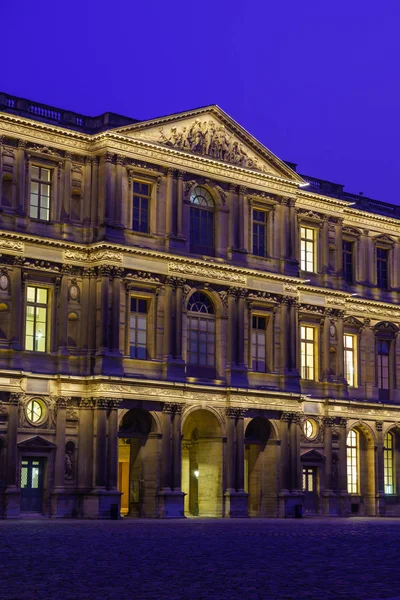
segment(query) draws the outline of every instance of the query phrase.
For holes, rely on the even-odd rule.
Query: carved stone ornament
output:
[[[110,250],[95,250],[90,253],[90,259],[95,262],[104,261],[108,261],[113,262],[122,263],[123,257],[123,253]]]
[[[246,276],[238,273],[214,267],[195,265],[189,263],[169,262],[168,265],[168,271],[178,273],[188,274],[212,280],[213,279],[227,281],[235,283],[246,284],[247,280]]]
[[[77,301],[79,300],[80,292],[78,287],[76,283],[74,283],[70,286],[69,291],[69,295],[71,300],[73,301]]]
[[[376,430],[380,432],[381,430],[382,432],[383,426],[383,421],[376,421],[375,424]]]
[[[5,291],[7,291],[9,287],[9,280],[8,276],[5,272],[1,272],[0,275],[0,290]]]
[[[2,238],[0,238],[0,250],[5,250],[9,252],[16,252],[20,253],[24,252],[24,243],[20,241]]]
[[[36,144],[29,147],[29,151],[31,152],[35,152],[48,155],[51,156],[61,157],[61,153],[53,148],[51,148],[47,146],[43,146]]]
[[[247,413],[247,409],[242,408],[238,407],[228,407],[225,412],[226,416],[230,418],[234,418],[236,419],[245,417],[246,413]]]
[[[165,413],[174,414],[181,414],[183,410],[184,406],[183,404],[175,403],[165,403],[163,406],[162,411]]]
[[[89,260],[89,256],[88,252],[84,251],[76,250],[64,250],[63,253],[63,261],[83,262],[87,262]]]
[[[190,125],[181,127],[173,126],[166,132],[164,128],[160,128],[158,141],[171,147],[228,162],[240,166],[266,172],[270,170],[264,165],[259,164],[259,159],[253,154],[249,152],[247,148],[230,134],[224,126],[211,119],[205,120],[195,119]]]

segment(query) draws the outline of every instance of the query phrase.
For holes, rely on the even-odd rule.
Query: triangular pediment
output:
[[[321,461],[325,460],[325,457],[320,453],[314,449],[313,449],[309,451],[308,451],[301,455],[301,460],[304,461],[313,461],[311,462],[317,461]]]
[[[296,173],[285,163],[277,157],[216,105],[137,123],[113,131],[129,137],[150,142],[176,150],[204,157],[245,168],[283,178],[301,185],[305,183],[300,176]]]
[[[19,443],[18,447],[22,449],[34,449],[51,450],[57,447],[52,443],[40,436],[35,436]]]

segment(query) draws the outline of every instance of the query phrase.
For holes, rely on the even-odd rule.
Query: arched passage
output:
[[[256,417],[248,422],[245,432],[245,490],[249,495],[249,516],[254,517],[276,516],[277,510],[277,442],[274,434],[274,430],[269,420],[262,417]]]
[[[197,516],[218,517],[222,516],[223,498],[223,442],[221,426],[216,416],[208,410],[199,409],[188,415],[183,428],[182,469],[182,491],[186,493],[185,500],[185,516]]]
[[[348,489],[351,499],[351,510],[352,514],[356,514],[372,516],[376,515],[375,478],[375,445],[373,435],[370,429],[362,423],[357,423],[349,431],[347,437],[347,481]]]
[[[123,417],[119,429],[119,468],[118,489],[122,492],[121,501],[121,514],[131,517],[141,517],[146,518],[157,517],[157,484],[159,477],[159,443],[154,420],[148,411],[138,408],[130,409]]]

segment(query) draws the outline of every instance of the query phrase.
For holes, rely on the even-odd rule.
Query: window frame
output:
[[[50,331],[51,313],[51,297],[52,287],[38,283],[28,282],[26,288],[24,299],[25,304],[24,317],[24,351],[29,352],[33,352],[43,354],[50,352],[51,342],[50,337],[51,329]],[[30,306],[36,308],[44,308],[46,312],[45,331],[45,350],[29,349],[27,347],[27,325],[28,307]],[[28,289],[31,288],[45,290],[46,292],[46,304],[37,302],[36,299],[34,302],[28,301]],[[36,318],[33,319],[33,336],[28,336],[33,338],[33,345],[35,345],[35,332]],[[35,292],[35,300],[37,296],[37,292]]]
[[[383,448],[384,470],[384,491],[385,495],[396,495],[396,481],[395,458],[395,444],[396,440],[394,432],[387,431],[384,436],[383,441]],[[391,492],[386,490],[391,487]],[[390,438],[390,444],[386,443]]]
[[[251,371],[255,373],[267,373],[269,370],[267,360],[267,334],[269,322],[269,318],[267,314],[255,311],[250,314],[251,322],[250,332],[251,360]],[[253,342],[253,337],[254,331],[263,331],[264,333],[263,340],[264,338],[264,369],[261,370],[257,368],[254,368],[254,363],[258,362],[258,335],[257,338],[257,342],[255,345]],[[255,319],[260,319],[260,318],[264,319],[265,323],[265,329],[254,328],[253,324]],[[256,353],[257,357],[255,360],[253,351],[256,346],[257,351]]]
[[[358,387],[358,337],[356,334],[347,332],[345,331],[343,335],[344,366],[344,375],[349,387],[355,388]],[[352,354],[353,381],[353,385],[351,385],[347,376],[347,371],[346,364],[347,366],[346,357],[346,353],[349,352]],[[346,344],[346,338],[352,338],[352,342],[353,344],[352,348],[348,348]]]
[[[144,235],[149,235],[151,232],[152,204],[154,182],[147,179],[135,176],[132,176],[131,187],[131,192],[130,196],[131,202],[131,210],[130,227],[131,231],[135,234]],[[134,229],[134,211],[135,209],[134,204],[135,198],[140,198],[140,211],[141,209],[141,204],[142,200],[147,200],[147,231],[142,231],[139,229]],[[136,193],[134,189],[135,187],[135,183],[142,185],[147,185],[149,188],[149,194]]]
[[[342,238],[342,268],[343,278],[346,283],[350,285],[355,283],[355,255],[356,241],[352,239]],[[346,277],[345,260],[345,256],[351,255],[351,278]],[[346,244],[351,244],[351,252],[345,251],[344,246]]]
[[[269,214],[271,209],[269,209],[255,205],[254,204],[252,208],[251,231],[251,247],[253,256],[260,258],[269,258],[268,245],[268,236],[269,220],[270,216]],[[255,226],[262,227],[264,230],[264,253],[262,254],[255,252],[254,240],[255,238]],[[255,212],[264,214],[266,219],[262,222],[255,219]]]
[[[186,306],[186,318],[187,322],[186,333],[186,363],[189,368],[207,370],[215,372],[217,365],[217,321],[216,308],[212,299],[202,291],[196,289],[189,297]],[[206,297],[212,308],[213,313],[198,311],[192,311],[189,304],[196,294],[200,294]],[[200,350],[200,343],[201,345],[200,334],[203,331],[206,335],[205,341],[206,347],[206,363],[202,364],[199,360],[201,355]],[[195,333],[197,348],[197,352],[192,351],[191,346],[191,332]],[[200,321],[202,318],[207,324],[205,330],[201,329]],[[208,356],[213,355],[213,360],[212,364],[208,364]],[[209,344],[213,343],[213,352],[209,353]],[[196,328],[192,328],[191,323],[197,321],[198,325]],[[196,355],[196,362],[191,361],[192,355]],[[212,322],[213,326],[209,331],[208,324]],[[211,340],[210,342],[208,333],[211,333]]]
[[[209,256],[214,256],[216,248],[216,221],[217,203],[212,193],[205,186],[197,185],[191,190],[188,200],[189,208],[189,242],[190,252],[197,254]],[[200,197],[200,193],[196,193],[196,190],[203,190],[213,203],[212,206],[194,203],[192,199],[194,198]],[[213,244],[210,246],[201,244],[197,242],[201,240],[202,232],[205,227],[206,231],[210,226],[210,222],[212,226],[209,240]],[[198,239],[194,242],[194,229],[195,231],[194,216],[198,214],[199,216],[200,226],[197,232]],[[201,221],[203,215],[212,215],[204,220],[207,221],[206,226]]]
[[[299,326],[300,326],[300,333],[299,337],[300,347],[300,376],[302,380],[307,381],[318,381],[318,330],[316,325],[306,322],[301,322]],[[303,356],[307,358],[307,352],[303,353],[303,345],[305,350],[311,345],[313,349],[312,360],[312,367],[307,364],[303,364]],[[311,340],[303,337],[303,329],[309,329],[313,331],[313,339]],[[304,373],[303,369],[307,369],[311,368],[313,369],[313,377],[304,377],[303,374]]]
[[[49,223],[51,220],[51,216],[54,193],[54,187],[53,183],[54,175],[54,167],[35,161],[30,165],[29,172],[29,197],[28,214],[29,218],[39,222]],[[48,218],[42,218],[40,215],[41,209],[41,200],[42,196],[40,192],[43,185],[49,186],[48,206],[47,210],[48,214]],[[31,214],[31,210],[34,205],[32,205],[31,200],[32,195],[37,195],[32,192],[32,184],[36,183],[38,186],[38,191],[37,196],[38,202],[37,206],[38,216],[34,216]],[[49,172],[49,177],[48,181],[40,179],[41,170],[45,170]],[[39,169],[39,174],[38,178],[33,177],[33,168]]]
[[[358,431],[351,428],[346,437],[346,462],[347,484],[347,490],[350,495],[359,495],[360,491],[360,435]],[[349,440],[350,434],[354,434],[355,438],[355,444],[350,446]],[[350,465],[349,462],[349,449],[350,451]]]
[[[128,297],[128,357],[133,360],[149,361],[149,322],[150,302],[150,298],[136,293],[130,293]],[[143,330],[137,328],[138,319],[140,315],[145,315],[146,324],[145,333],[145,357],[137,356],[132,356],[132,346],[136,349],[143,348],[143,345],[137,343],[138,332]],[[146,302],[146,312],[139,312],[138,308],[137,306],[136,311],[131,311],[132,304],[132,300],[136,300],[137,302],[142,301]],[[132,329],[131,323],[132,315],[134,315],[136,327]],[[135,344],[131,344],[131,336],[133,330],[135,333]]]
[[[391,251],[390,253],[391,248],[385,245],[377,244],[375,249],[376,259],[376,285],[379,289],[384,290],[390,290],[390,263]],[[387,264],[386,265],[386,281],[383,283],[387,284],[383,286],[381,281],[379,281],[380,277],[379,276],[381,272],[379,265],[383,263]],[[378,255],[379,251],[384,251],[386,256],[385,260],[381,259]]]
[[[300,270],[305,273],[312,273],[316,274],[318,271],[317,246],[318,234],[318,227],[310,225],[306,223],[300,223],[299,240],[300,238]],[[305,246],[304,249],[304,262],[303,259],[303,244],[312,243],[312,263],[313,265],[312,270],[308,270],[307,265],[308,261],[307,259],[307,255],[309,252]],[[302,230],[307,231],[313,231],[313,236],[311,240],[306,237],[303,238]]]

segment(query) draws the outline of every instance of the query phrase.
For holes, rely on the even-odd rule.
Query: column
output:
[[[55,464],[54,483],[54,487],[60,489],[64,489],[65,469],[65,456],[66,434],[66,410],[71,399],[67,397],[58,397],[56,400],[57,407],[56,424],[56,436],[55,440],[56,446]]]
[[[90,224],[91,216],[91,181],[92,177],[91,168],[92,161],[91,157],[87,156],[85,157],[84,172],[84,196],[83,200],[84,204],[83,209],[83,221],[86,226]]]
[[[173,415],[172,432],[172,464],[173,470],[172,485],[173,491],[181,491],[182,463],[181,418],[183,407],[184,406],[176,403]]]
[[[103,161],[103,170],[104,178],[102,182],[103,183],[104,205],[104,212],[100,220],[106,224],[106,225],[112,223],[114,215],[113,210],[114,199],[112,196],[112,163],[113,155],[107,151],[102,157]]]
[[[324,417],[323,421],[324,427],[324,444],[325,466],[324,489],[325,493],[331,492],[333,487],[332,484],[332,427],[335,423],[335,417]]]
[[[91,398],[81,398],[80,402],[79,415],[78,446],[78,487],[82,490],[89,491],[93,486],[93,439],[94,419],[93,402]]]
[[[384,483],[384,450],[383,427],[383,421],[375,421],[377,443],[376,448],[375,487],[377,499],[377,516],[381,516],[384,511],[384,496],[385,492]]]
[[[164,341],[163,345],[164,349],[164,360],[166,361],[170,360],[173,354],[173,347],[174,343],[173,336],[173,321],[174,317],[173,312],[174,312],[173,299],[173,286],[174,282],[173,278],[167,277],[164,288]]]
[[[184,171],[177,171],[177,230],[177,236],[181,238],[183,237],[183,181]]]
[[[330,325],[330,311],[328,310],[326,315],[324,316],[321,329],[322,345],[322,381],[326,382],[330,380],[329,350],[330,346],[330,335],[329,331]]]
[[[336,222],[335,229],[336,256],[336,273],[342,274],[343,270],[343,242],[342,235],[343,219],[339,217]]]
[[[18,486],[17,476],[18,468],[17,462],[18,458],[17,436],[18,424],[18,410],[20,402],[23,398],[23,394],[11,393],[8,401],[9,405],[7,435],[7,460],[6,483],[8,488],[17,488]]]
[[[21,216],[26,216],[26,188],[25,184],[26,178],[25,150],[27,142],[24,140],[18,140],[17,155],[17,208],[16,213]]]
[[[124,157],[121,155],[117,155],[116,160],[116,164],[115,171],[116,169],[115,188],[115,200],[114,221],[114,225],[118,227],[122,227],[122,201],[123,203],[122,195],[122,191],[123,187],[122,183],[123,173]]]
[[[175,405],[166,403],[163,408],[162,417],[161,465],[161,491],[167,492],[171,491],[172,483],[172,419]]]
[[[243,367],[245,366],[244,345],[245,317],[245,299],[247,295],[247,290],[245,289],[238,290],[237,303],[237,354],[236,361],[237,359],[237,364]]]
[[[289,442],[290,464],[290,490],[298,492],[302,490],[302,473],[300,455],[300,414],[296,413],[293,413],[289,428]]]
[[[322,235],[322,273],[325,274],[329,271],[329,217],[325,214],[323,218]]]
[[[94,268],[87,269],[87,274],[89,277],[89,298],[88,305],[93,308],[90,311],[89,309],[87,327],[88,325],[88,346],[89,352],[94,352],[97,346],[96,341],[96,312],[94,309],[97,304],[97,284],[98,270]]]
[[[109,415],[108,420],[107,456],[107,490],[116,490],[118,483],[118,407],[121,401],[116,399],[110,399],[108,402]]]
[[[295,206],[296,202],[296,198],[289,198],[289,233],[290,231],[289,240],[289,256],[290,260],[297,260],[298,236],[298,232]]]
[[[90,202],[91,210],[90,208],[91,220],[91,224],[95,225],[99,222],[100,218],[99,211],[99,200],[98,196],[99,182],[99,166],[98,157],[92,157],[91,160],[91,189]]]
[[[289,489],[289,425],[291,417],[291,413],[283,412],[281,416],[279,424],[280,436],[280,493],[287,493]]]
[[[238,205],[239,211],[239,219],[238,223],[239,231],[239,248],[241,251],[245,251],[245,230],[247,218],[246,220],[245,217],[246,212],[245,209],[245,202],[244,197],[246,192],[246,188],[242,186],[239,186]]]
[[[96,466],[95,485],[97,489],[105,489],[106,485],[106,481],[107,465],[106,461],[107,455],[107,414],[108,400],[105,398],[98,398],[96,401],[96,441]]]
[[[82,285],[81,300],[82,314],[81,312],[82,326],[80,332],[80,336],[79,343],[81,350],[86,351],[88,350],[88,342],[89,320],[89,313],[92,312],[90,308],[89,292],[90,278],[89,280],[90,273],[90,269],[84,267],[82,273]]]
[[[291,299],[287,297],[282,297],[280,307],[280,334],[279,338],[280,344],[279,374],[285,374],[287,370],[288,366],[288,305]]]
[[[236,430],[236,490],[239,492],[244,492],[244,464],[245,460],[244,455],[244,416],[247,410],[241,409],[237,409]]]
[[[62,267],[62,273],[61,284],[59,294],[58,319],[58,353],[67,353],[67,338],[68,316],[68,276],[71,270],[70,266],[65,263]]]
[[[344,324],[343,320],[344,318],[345,312],[341,310],[336,310],[337,318],[336,322],[337,336],[337,369],[336,374],[338,382],[344,381]]]
[[[226,408],[226,431],[227,435],[226,458],[226,491],[231,492],[235,491],[235,480],[236,476],[235,471],[235,428],[236,410],[232,408]]]
[[[22,257],[15,257],[13,269],[11,275],[11,289],[12,297],[11,320],[12,318],[11,330],[10,347],[15,350],[20,350],[22,346],[22,337],[21,328],[24,317],[22,313],[22,269],[20,265],[24,262]]]
[[[0,206],[2,202],[2,191],[3,173],[3,145],[5,140],[4,136],[0,136]]]
[[[67,152],[65,153],[64,170],[64,181],[62,201],[61,217],[61,221],[65,222],[70,220],[71,204],[71,186],[72,182],[71,171],[71,160],[72,158],[71,153]]]
[[[229,211],[229,217],[228,240],[228,248],[231,250],[237,248],[236,237],[236,229],[238,225],[237,209],[236,186],[231,184],[229,188],[229,199],[228,203]]]
[[[298,310],[299,306],[296,298],[291,298],[288,306],[289,318],[290,335],[289,336],[289,354],[288,367],[290,371],[297,371],[297,358],[298,354],[297,350],[298,344]]]
[[[347,494],[347,420],[343,418],[340,418],[339,423],[339,489],[341,494]]]
[[[183,294],[183,288],[185,284],[185,279],[177,279],[176,283],[175,296],[175,358],[178,360],[182,360],[182,316]]]
[[[174,170],[170,168],[167,170],[166,189],[166,236],[169,237],[173,234],[173,181]]]
[[[111,272],[111,267],[108,265],[101,265],[98,270],[101,277],[101,287],[100,310],[100,333],[99,348],[100,352],[108,351],[109,345],[109,280]]]
[[[111,324],[111,346],[113,354],[120,354],[120,302],[121,280],[123,273],[123,269],[119,267],[113,267],[112,272],[112,301]]]
[[[277,204],[272,207],[272,210],[270,211],[269,220],[273,220],[273,241],[272,256],[277,259],[285,258],[285,253],[284,249],[286,238],[282,236],[283,229],[282,222],[284,214],[282,205]]]
[[[236,295],[237,291],[236,288],[229,288],[227,292],[228,294],[228,312],[227,335],[227,367],[230,368],[236,365],[236,355],[237,345],[236,334],[237,330],[236,323]]]

